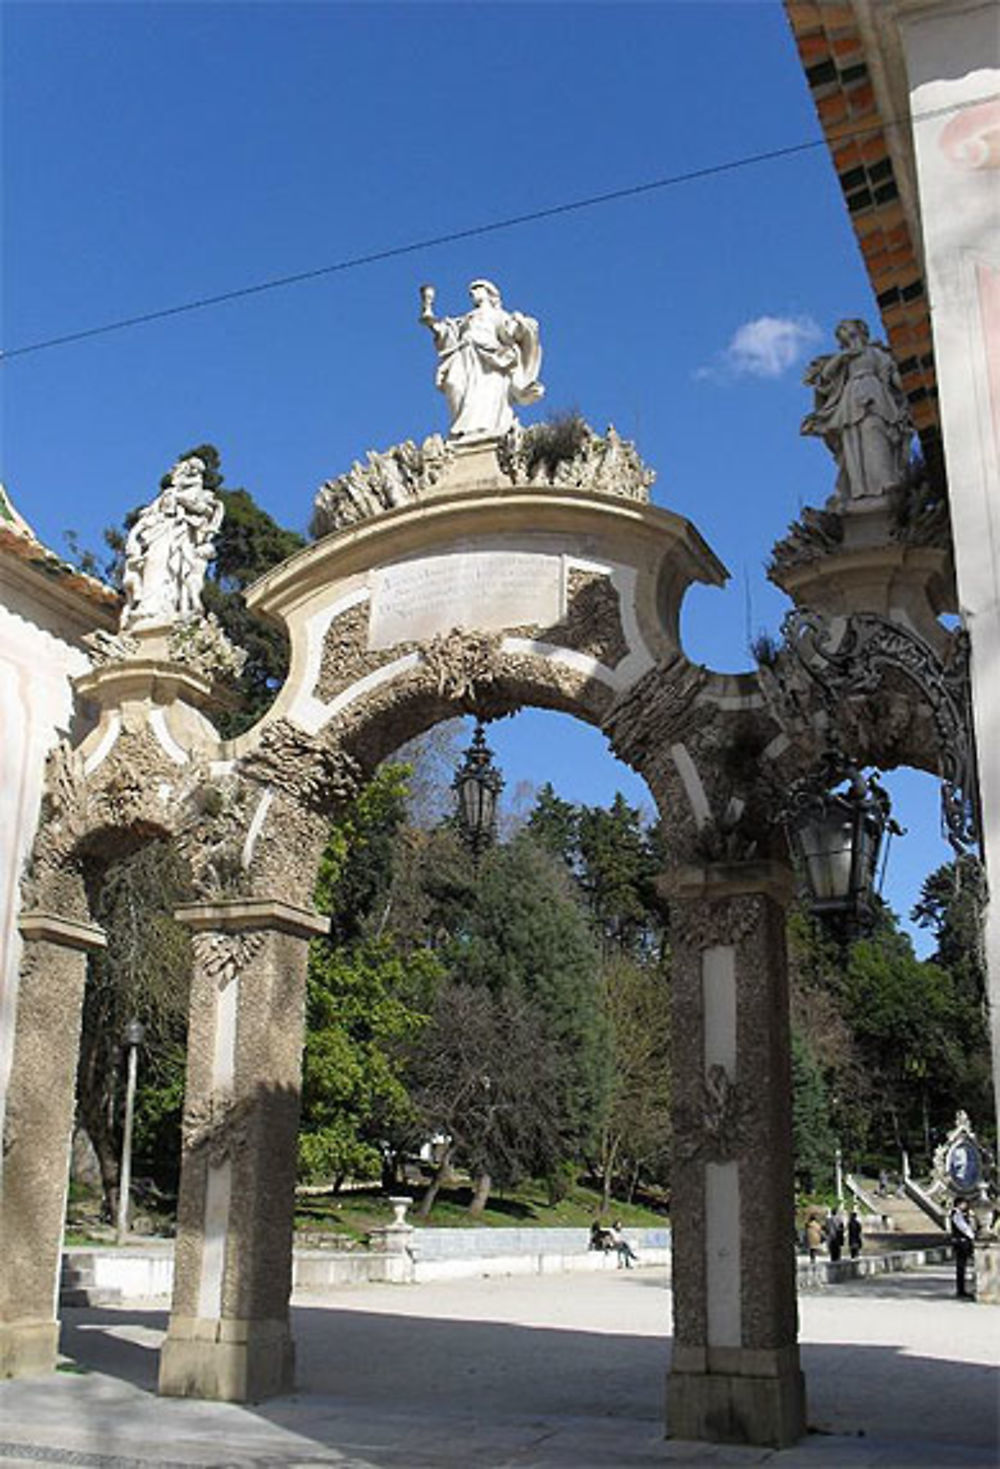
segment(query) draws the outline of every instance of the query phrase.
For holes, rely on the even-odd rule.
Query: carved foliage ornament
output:
[[[212,1095],[208,1100],[192,1102],[185,1110],[182,1125],[182,1144],[186,1152],[205,1152],[208,1162],[213,1166],[218,1166],[245,1150],[248,1143],[253,1111],[252,1099],[246,1098],[237,1100],[227,1096]]]
[[[674,1131],[677,1154],[682,1161],[728,1162],[748,1152],[756,1118],[756,1106],[750,1090],[732,1080],[723,1066],[716,1064],[709,1067],[702,1080],[696,1100],[678,1105]]]
[[[721,946],[738,946],[752,934],[760,921],[763,900],[759,896],[748,894],[728,898],[687,900],[675,897],[671,900],[670,917],[670,936],[673,947],[680,946],[699,953],[706,948]]]
[[[265,934],[258,930],[237,932],[210,931],[195,933],[193,940],[196,966],[221,991],[243,971],[263,946]]]

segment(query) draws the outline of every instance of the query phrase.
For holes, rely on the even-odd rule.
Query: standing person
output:
[[[862,1225],[856,1210],[852,1209],[848,1218],[847,1235],[850,1257],[855,1260],[861,1253],[863,1237]]]
[[[823,1231],[819,1220],[813,1213],[807,1220],[805,1231],[806,1243],[811,1264],[815,1262],[822,1247],[823,1241]]]
[[[966,1290],[966,1273],[968,1264],[974,1254],[974,1243],[977,1230],[977,1222],[967,1199],[959,1199],[953,1207],[950,1218],[950,1231],[953,1244],[956,1270],[956,1296],[963,1298],[971,1298],[972,1292]]]
[[[840,1260],[844,1242],[844,1225],[838,1210],[834,1210],[829,1213],[826,1224],[826,1239],[828,1251],[831,1261],[836,1262]]]

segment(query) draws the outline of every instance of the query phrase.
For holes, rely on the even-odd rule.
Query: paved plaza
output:
[[[810,1437],[786,1451],[675,1442],[663,1438],[662,1399],[669,1354],[670,1293],[660,1270],[487,1279],[418,1286],[357,1286],[295,1300],[299,1393],[249,1407],[155,1397],[156,1356],[168,1319],[162,1304],[65,1311],[62,1368],[56,1375],[0,1384],[0,1461],[4,1466],[81,1465],[99,1469],[336,1465],[344,1469],[454,1469],[464,1466],[561,1466],[578,1469],[687,1464],[770,1464],[782,1466],[993,1466],[997,1461],[999,1311],[954,1299],[949,1267],[928,1267],[911,1273],[829,1288],[800,1298],[802,1353],[808,1383]]]

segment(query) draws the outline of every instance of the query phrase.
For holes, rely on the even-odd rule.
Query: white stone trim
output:
[[[682,782],[697,825],[700,829],[711,821],[711,809],[706,792],[695,763],[683,743],[676,743],[670,746],[670,753]]]
[[[333,620],[344,612],[361,603],[370,600],[370,589],[364,585],[343,595],[305,619],[300,632],[307,648],[298,690],[287,711],[287,717],[306,725],[310,706],[320,704],[313,692],[320,674],[325,637]]]
[[[737,1061],[737,1018],[736,951],[733,945],[718,945],[702,950],[704,1065],[706,1076],[712,1066],[721,1064],[730,1078],[735,1078]]]
[[[222,1297],[232,1186],[232,1162],[227,1158],[218,1164],[209,1163],[207,1169],[202,1251],[197,1314],[199,1318],[217,1320],[222,1316]]]
[[[87,757],[84,763],[84,773],[91,776],[108,756],[118,738],[121,728],[121,715],[116,709],[108,713],[104,734],[96,746]]]
[[[241,864],[244,870],[248,870],[252,862],[256,844],[265,822],[271,804],[274,798],[274,791],[268,788],[262,795],[250,823],[241,854]]]
[[[297,723],[310,735],[316,736],[328,721],[349,706],[357,699],[419,664],[422,656],[417,652],[412,652],[367,674],[344,690],[326,705],[311,695],[297,703],[295,718]]]
[[[176,741],[170,731],[166,719],[165,710],[161,707],[156,707],[149,712],[149,725],[155,736],[167,755],[175,764],[183,765],[188,763],[188,754]]]
[[[705,1167],[705,1259],[707,1323],[707,1346],[712,1347],[738,1347],[742,1345],[741,1295],[740,1179],[738,1161],[708,1162]]]

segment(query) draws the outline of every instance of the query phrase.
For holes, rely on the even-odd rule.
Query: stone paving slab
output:
[[[311,1295],[293,1310],[301,1392],[250,1407],[155,1397],[156,1352],[167,1321],[162,1306],[66,1311],[63,1339],[66,1372],[0,1384],[0,1467],[76,1464],[95,1469],[262,1469],[332,1464],[342,1469],[610,1469],[659,1465],[772,1465],[787,1469],[940,1469],[997,1464],[997,1347],[1000,1312],[952,1299],[950,1273],[939,1268],[830,1290],[800,1301],[811,1435],[786,1451],[664,1441],[661,1416],[671,1295],[660,1272],[637,1270],[592,1276],[497,1279],[426,1286],[368,1286],[341,1289],[318,1304]]]

